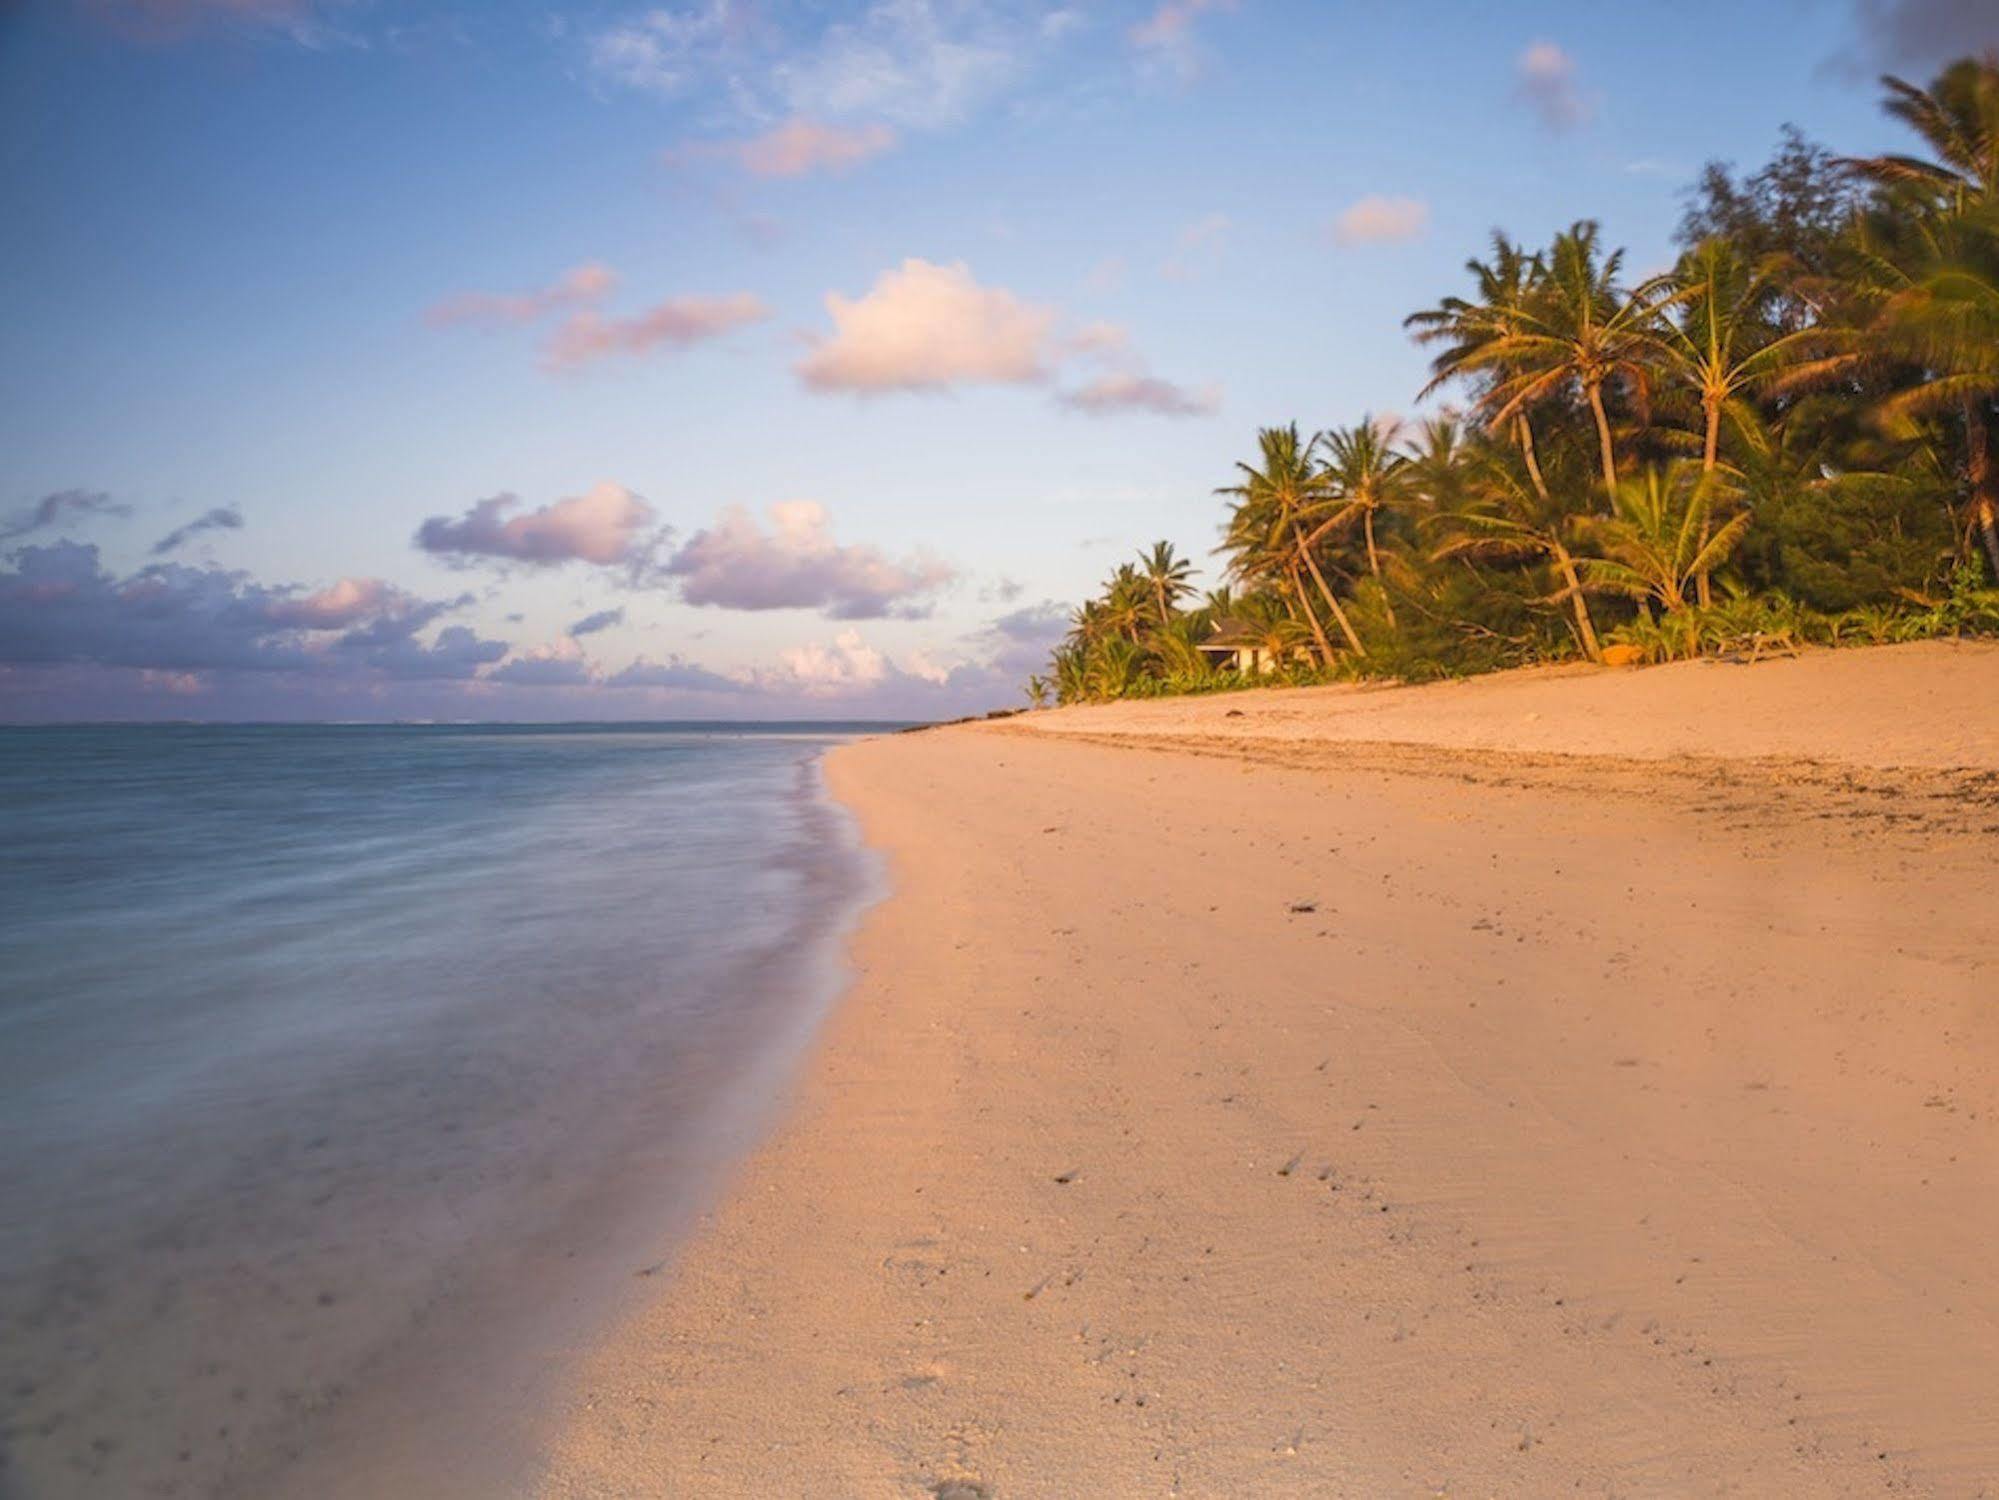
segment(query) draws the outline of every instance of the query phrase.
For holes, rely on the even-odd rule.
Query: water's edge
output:
[[[560,1229],[515,1245],[470,1287],[460,1289],[356,1377],[336,1403],[312,1414],[296,1445],[236,1477],[218,1493],[228,1500],[370,1500],[383,1495],[421,1494],[434,1500],[480,1500],[539,1492],[549,1442],[583,1393],[581,1384],[591,1352],[655,1293],[704,1212],[722,1197],[742,1163],[782,1122],[801,1066],[830,1014],[852,984],[850,945],[865,915],[889,893],[881,856],[865,846],[853,816],[826,785],[824,747],[801,764],[797,795],[813,835],[794,858],[810,890],[796,948],[767,955],[740,978],[737,994],[782,992],[781,1004],[758,1008],[759,1018],[781,1023],[756,1039],[704,1106],[700,1125],[685,1141],[657,1143],[633,1178],[602,1184],[575,1200]]]

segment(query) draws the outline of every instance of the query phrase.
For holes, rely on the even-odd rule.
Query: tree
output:
[[[1547,256],[1545,278],[1527,303],[1527,316],[1517,332],[1490,345],[1482,358],[1510,371],[1485,397],[1496,424],[1529,410],[1571,386],[1579,391],[1595,422],[1606,502],[1614,502],[1618,481],[1615,446],[1604,397],[1606,388],[1623,381],[1642,392],[1648,375],[1644,355],[1654,315],[1643,295],[1625,292],[1616,285],[1624,252],[1601,253],[1597,224],[1581,220],[1555,239]]]
[[[1323,661],[1331,662],[1334,652],[1298,578],[1301,570],[1308,572],[1356,657],[1367,653],[1321,569],[1305,527],[1320,518],[1327,498],[1327,486],[1295,424],[1282,428],[1265,428],[1258,434],[1262,468],[1238,462],[1243,482],[1216,491],[1236,499],[1221,548],[1230,554],[1232,576],[1247,582],[1286,580],[1318,644]]]
[[[1509,432],[1520,448],[1533,485],[1546,498],[1546,485],[1539,463],[1530,411],[1517,409],[1510,423],[1494,422],[1489,395],[1519,370],[1516,341],[1529,322],[1531,305],[1546,281],[1546,268],[1541,256],[1529,253],[1502,233],[1493,233],[1491,261],[1472,259],[1465,263],[1476,287],[1473,298],[1447,297],[1435,308],[1411,314],[1404,322],[1419,344],[1445,346],[1432,360],[1432,377],[1417,395],[1420,401],[1451,381],[1467,381],[1475,387],[1475,406],[1491,429]]]
[[[1332,513],[1311,533],[1311,540],[1338,534],[1358,522],[1362,528],[1370,573],[1378,582],[1382,575],[1376,532],[1376,516],[1407,504],[1412,493],[1407,456],[1395,451],[1371,415],[1366,415],[1353,427],[1328,429],[1315,441],[1326,453],[1321,475],[1333,505]]]
[[[1462,508],[1437,515],[1432,522],[1442,538],[1431,554],[1437,560],[1455,558],[1505,562],[1538,562],[1551,564],[1560,584],[1543,602],[1571,607],[1577,640],[1589,660],[1600,660],[1599,644],[1572,546],[1583,518],[1567,513],[1547,498],[1543,490],[1495,451],[1478,464],[1470,479],[1471,500]]]
[[[1157,541],[1149,551],[1139,554],[1139,569],[1151,587],[1159,625],[1163,627],[1168,623],[1180,601],[1194,592],[1190,579],[1193,571],[1192,563],[1177,557],[1171,542]]]
[[[1717,521],[1719,514],[1737,499],[1720,472],[1698,471],[1684,461],[1652,468],[1621,485],[1613,518],[1592,520],[1587,529],[1604,555],[1579,561],[1579,573],[1586,586],[1658,604],[1670,615],[1689,607],[1688,589],[1715,570],[1739,545],[1751,521],[1744,509]]]

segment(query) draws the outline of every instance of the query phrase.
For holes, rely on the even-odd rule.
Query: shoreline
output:
[[[1131,705],[861,742],[831,755],[827,778],[889,864],[890,892],[848,941],[855,981],[818,1034],[786,1112],[636,1314],[588,1359],[542,1492],[553,1495],[809,1492],[886,1495],[1544,1492],[1547,1488],[1973,1494],[1999,1466],[1999,1423],[1981,1394],[1999,1377],[1999,1300],[1986,1249],[1999,1233],[1999,1023],[1990,1012],[1992,918],[1938,893],[1975,890],[1993,855],[1997,650],[1922,650],[1915,661],[1956,716],[1873,724],[1851,693],[1788,725],[1829,752],[1804,768],[1784,752],[1667,763],[1497,747],[1356,748],[1314,727],[1300,692]],[[1926,729],[1975,748],[1951,771],[1875,764]],[[1594,680],[1649,700],[1694,673],[1657,669]],[[1783,696],[1782,663],[1732,675],[1731,692]]]

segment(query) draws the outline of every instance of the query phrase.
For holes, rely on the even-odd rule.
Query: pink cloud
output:
[[[298,598],[270,602],[264,614],[274,624],[310,630],[342,629],[362,620],[420,602],[380,579],[344,577],[330,586]]]
[[[547,346],[547,361],[554,367],[567,368],[619,354],[640,355],[662,348],[685,348],[770,317],[770,308],[761,298],[745,292],[723,296],[670,298],[641,313],[626,318],[606,317],[590,307],[572,314],[553,334]]]
[[[691,604],[750,610],[810,608],[840,619],[876,618],[898,609],[903,612],[954,578],[954,570],[938,560],[919,557],[897,563],[870,546],[836,544],[826,508],[813,501],[788,501],[769,506],[771,528],[767,533],[747,510],[733,506],[724,510],[713,526],[695,533],[665,565],[665,572],[680,579],[682,599]]]
[[[550,313],[596,301],[615,288],[617,276],[609,267],[590,261],[572,269],[553,285],[539,290],[517,294],[467,293],[439,302],[425,312],[425,321],[436,328],[468,323],[505,324],[531,323]]]
[[[696,145],[668,154],[672,162],[701,156],[720,156],[731,160],[753,175],[768,178],[793,178],[816,172],[843,172],[892,149],[899,140],[894,129],[878,124],[848,128],[798,117],[754,138],[718,145]]]
[[[1578,68],[1572,56],[1556,43],[1544,40],[1531,43],[1516,59],[1517,88],[1521,97],[1534,109],[1548,129],[1561,132],[1587,124],[1597,115],[1597,96],[1583,90],[1578,81]]]
[[[605,482],[578,496],[565,498],[537,509],[509,516],[521,502],[509,493],[478,501],[457,519],[442,516],[425,519],[416,534],[416,546],[431,553],[459,557],[492,557],[544,565],[576,560],[602,565],[637,562],[649,544],[655,513],[647,502],[618,484]]]
[[[808,387],[823,391],[937,390],[961,384],[1034,382],[1047,377],[1054,310],[1024,301],[1006,289],[981,286],[963,262],[939,266],[913,257],[879,276],[871,290],[856,300],[832,292],[824,299],[835,329],[795,368]]]
[[[1332,228],[1333,239],[1343,245],[1398,243],[1419,238],[1428,223],[1428,207],[1414,198],[1368,195],[1352,204],[1337,217]]]
[[[1212,386],[1196,392],[1166,380],[1135,373],[1115,372],[1104,375],[1073,391],[1063,393],[1059,399],[1066,406],[1093,415],[1107,415],[1122,411],[1142,411],[1169,417],[1188,417],[1210,415],[1220,407],[1220,393]]]

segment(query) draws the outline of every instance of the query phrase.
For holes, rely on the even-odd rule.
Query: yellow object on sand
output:
[[[1628,644],[1617,644],[1604,647],[1601,652],[1601,660],[1604,665],[1612,667],[1626,667],[1641,664],[1645,659],[1645,654],[1642,648]]]

